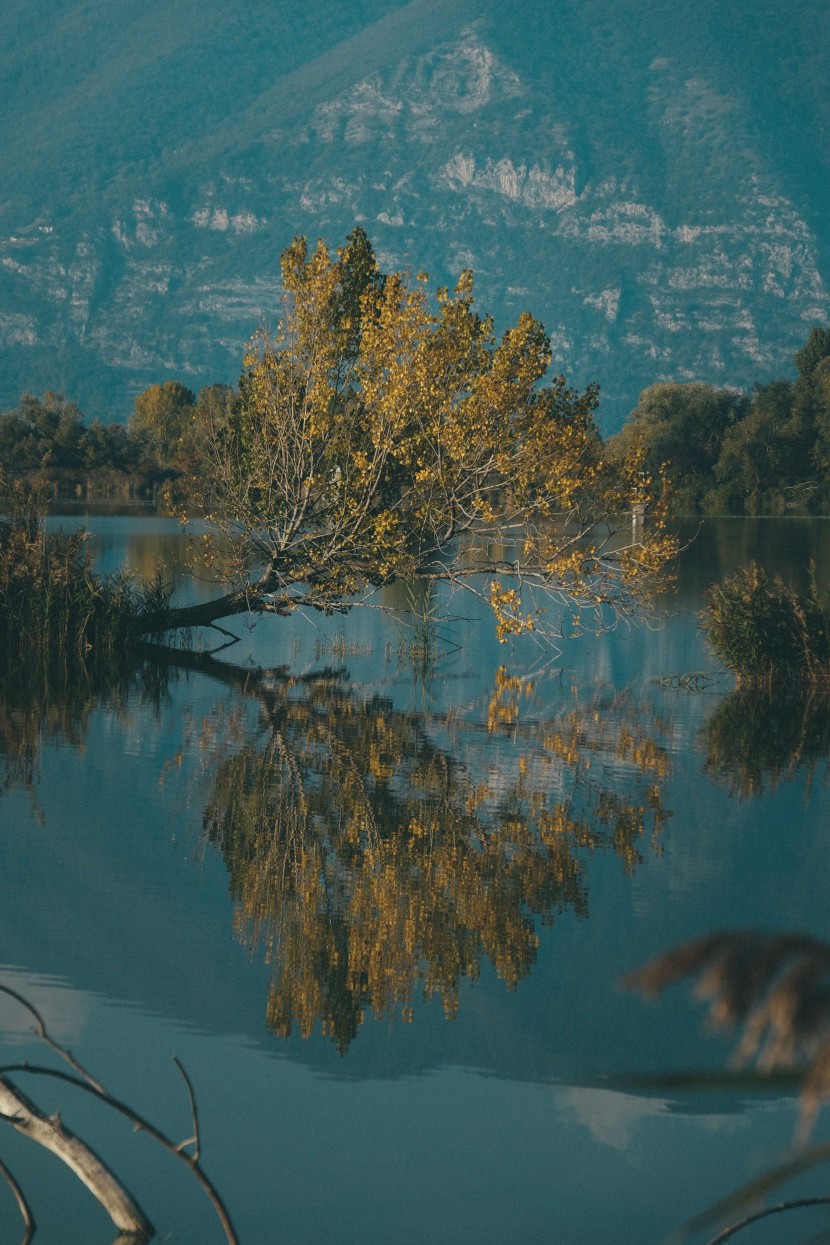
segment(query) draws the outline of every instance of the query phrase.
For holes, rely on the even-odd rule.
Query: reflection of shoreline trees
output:
[[[538,945],[537,921],[548,924],[565,911],[587,915],[585,857],[599,850],[613,851],[631,871],[640,858],[639,845],[648,829],[656,840],[665,819],[659,788],[668,771],[668,755],[649,734],[652,725],[631,701],[573,712],[521,731],[512,749],[479,729],[455,725],[450,748],[434,743],[426,720],[378,698],[363,700],[335,677],[303,685],[286,680],[258,687],[263,733],[256,742],[227,756],[219,765],[205,815],[206,837],[220,848],[230,871],[240,936],[251,946],[262,945],[273,969],[267,1019],[279,1034],[309,1034],[318,1022],[344,1052],[367,1012],[377,1017],[410,1019],[416,999],[439,997],[447,1016],[457,1011],[461,978],[477,978],[486,960],[510,989],[531,971]]]
[[[103,699],[113,704],[122,703],[136,672],[116,662],[98,661],[87,666],[79,663],[53,662],[45,654],[33,654],[30,660],[10,660],[7,653],[0,657],[0,794],[15,784],[31,789],[36,781],[41,751],[45,745],[61,741],[76,747],[81,746],[86,735],[89,716]]]
[[[761,794],[766,786],[773,791],[781,782],[791,780],[800,769],[806,773],[809,790],[817,769],[830,760],[830,697],[825,690],[786,688],[774,691],[770,687],[740,687],[727,696],[708,720],[703,731],[702,745],[706,752],[706,772],[724,781],[732,794],[746,799]]]
[[[167,697],[170,682],[178,676],[174,665],[108,654],[88,654],[88,660],[55,658],[43,652],[5,652],[0,653],[0,796],[15,785],[33,791],[38,781],[40,761],[44,748],[54,744],[83,748],[92,714],[103,705],[118,713],[126,712],[129,701],[135,696],[158,709]]]

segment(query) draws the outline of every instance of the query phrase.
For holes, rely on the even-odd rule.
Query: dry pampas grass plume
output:
[[[658,996],[669,986],[684,980],[696,979],[695,995],[710,1002],[710,1019],[717,1028],[738,1029],[740,1034],[734,1058],[741,1067],[754,1063],[761,1072],[795,1070],[802,1071],[800,1141],[807,1140],[822,1100],[830,1095],[830,944],[799,934],[720,930],[684,943],[661,954],[627,976],[621,985],[650,997]]]

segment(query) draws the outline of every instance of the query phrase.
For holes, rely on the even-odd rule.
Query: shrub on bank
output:
[[[708,590],[701,623],[707,638],[719,657],[741,682],[770,683],[783,680],[830,684],[830,611],[821,605],[813,576],[806,591],[800,592],[785,583],[779,576],[771,577],[759,566],[751,564]]]

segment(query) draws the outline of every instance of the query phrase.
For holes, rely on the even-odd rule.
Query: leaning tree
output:
[[[186,524],[195,513],[208,528],[200,534],[203,556],[228,591],[199,605],[145,612],[133,624],[137,636],[203,625],[246,611],[286,614],[300,607],[343,612],[395,578],[420,578],[462,585],[487,600],[496,613],[500,638],[524,631],[553,631],[551,604],[568,605],[571,619],[599,623],[642,606],[675,547],[664,528],[660,482],[651,480],[638,462],[608,463],[595,422],[597,387],[578,393],[560,375],[546,381],[552,351],[542,324],[526,313],[498,339],[491,319],[475,310],[472,272],[463,271],[453,291],[445,287],[429,298],[426,274],[381,273],[366,235],[357,228],[334,254],[321,240],[312,252],[300,237],[282,255],[283,315],[274,333],[261,331],[249,347],[234,409],[217,420],[203,413],[190,435],[192,469],[178,513]],[[650,521],[632,526],[631,515],[647,508]]]

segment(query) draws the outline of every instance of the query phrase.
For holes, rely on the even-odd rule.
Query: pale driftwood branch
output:
[[[0,1115],[18,1131],[40,1144],[67,1165],[90,1191],[107,1212],[117,1228],[123,1232],[136,1233],[148,1240],[154,1235],[154,1228],[140,1207],[101,1159],[81,1140],[64,1127],[59,1115],[47,1117],[6,1078],[0,1075]],[[88,1084],[89,1091],[105,1097],[103,1092]]]
[[[75,1076],[59,1071],[28,1064],[0,1068],[0,1117],[48,1148],[70,1166],[109,1212],[116,1226],[134,1243],[138,1238],[149,1240],[154,1234],[154,1229],[142,1211],[100,1160],[85,1144],[64,1129],[59,1116],[44,1117],[33,1104],[2,1075],[6,1071],[26,1072],[63,1080],[91,1094],[130,1120],[136,1131],[144,1131],[189,1168],[213,1205],[229,1245],[238,1245],[238,1239],[228,1212],[217,1190],[200,1166],[200,1134],[197,1102],[191,1080],[180,1059],[173,1057],[187,1087],[193,1124],[193,1136],[177,1145],[126,1104],[115,1098],[62,1046],[51,1037],[37,1008],[24,997],[9,987],[0,984],[0,991],[17,1001],[35,1019],[38,1036],[79,1075]],[[41,1135],[40,1124],[35,1131],[26,1124],[30,1118],[43,1123],[72,1142],[70,1152],[82,1156],[81,1169]],[[83,1174],[88,1169],[94,1175],[95,1188]],[[11,1175],[6,1173],[14,1191],[18,1188]],[[34,1232],[33,1228],[21,1245],[26,1245]],[[187,1153],[187,1146],[194,1146],[193,1154]],[[132,1208],[136,1217],[131,1219],[128,1207]],[[118,1218],[113,1212],[110,1203],[117,1208]],[[102,1173],[114,1183],[112,1188]]]
[[[22,1073],[48,1077],[66,1082],[92,1095],[132,1122],[136,1130],[143,1131],[165,1149],[180,1160],[190,1170],[212,1204],[224,1231],[229,1245],[240,1245],[228,1211],[217,1190],[196,1159],[185,1151],[133,1109],[107,1092],[99,1089],[88,1080],[62,1071],[24,1063],[0,1067],[0,1083],[6,1073]]]
[[[24,1224],[24,1236],[20,1245],[29,1245],[36,1230],[36,1223],[23,1191],[6,1165],[0,1159],[0,1174],[6,1181],[18,1205]]]

